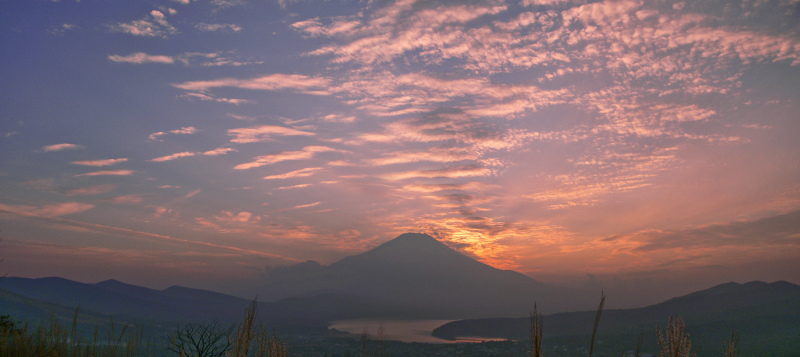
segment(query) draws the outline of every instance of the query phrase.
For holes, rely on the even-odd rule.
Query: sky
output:
[[[616,1],[529,0],[441,1],[270,0],[0,1],[0,249],[0,269],[12,277],[60,276],[90,283],[112,278],[156,288],[178,285],[235,293],[262,283],[269,270],[314,259],[325,265],[372,248],[405,232],[427,233],[467,255],[498,268],[518,270],[540,281],[567,286],[602,285],[608,290],[658,299],[730,281],[800,281],[800,25],[800,0]]]

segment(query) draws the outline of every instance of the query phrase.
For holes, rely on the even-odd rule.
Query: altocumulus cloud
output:
[[[92,160],[77,161],[73,161],[72,164],[88,166],[98,167],[114,165],[120,163],[128,161],[128,158],[118,158],[116,159]]]
[[[170,64],[174,63],[175,61],[172,57],[161,55],[151,55],[141,52],[137,52],[127,56],[113,55],[108,56],[108,59],[114,62],[128,63],[135,64],[153,63]]]
[[[75,144],[67,143],[63,143],[61,144],[57,144],[45,146],[41,148],[41,151],[46,152],[53,152],[67,150],[71,150],[83,148],[83,147],[84,146]]]

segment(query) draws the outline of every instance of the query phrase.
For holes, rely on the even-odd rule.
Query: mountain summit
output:
[[[321,266],[308,262],[274,272],[269,282],[258,294],[272,300],[291,299],[299,304],[322,305],[340,304],[343,315],[334,318],[384,317],[401,318],[457,318],[485,316],[524,316],[532,309],[534,302],[552,312],[592,307],[593,301],[581,302],[575,295],[563,289],[538,282],[528,276],[514,271],[498,269],[475,260],[452,249],[427,234],[406,233],[367,252],[347,257],[329,266]]]
[[[405,266],[436,265],[458,262],[462,264],[476,264],[484,265],[448,247],[429,235],[417,233],[405,233],[365,253],[347,257],[331,266],[358,266],[365,269],[365,263],[375,266],[384,265]]]

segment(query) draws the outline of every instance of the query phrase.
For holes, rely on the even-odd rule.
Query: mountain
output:
[[[655,337],[655,325],[664,329],[670,316],[682,316],[691,334],[693,344],[708,352],[717,351],[734,330],[740,335],[740,352],[744,355],[782,355],[783,351],[800,351],[800,341],[795,337],[800,336],[800,286],[783,281],[768,283],[755,281],[743,284],[727,283],[642,308],[603,311],[598,331],[600,338],[610,345],[627,345],[632,348],[640,332],[651,337]],[[445,339],[454,339],[459,336],[475,336],[525,340],[529,338],[530,319],[526,318],[497,318],[460,320],[443,325],[433,331],[434,336]],[[596,314],[595,310],[544,315],[542,319],[546,341],[551,345],[564,345],[576,340],[588,343]],[[650,346],[655,351],[654,338],[650,338]],[[618,341],[613,344],[608,341]]]
[[[155,333],[174,328],[178,324],[217,321],[224,325],[232,325],[239,322],[251,301],[237,297],[209,291],[174,286],[163,290],[156,290],[112,280],[92,284],[82,283],[55,277],[34,279],[11,277],[0,278],[0,314],[10,314],[14,318],[34,322],[46,320],[52,315],[63,323],[71,323],[77,308],[79,322],[94,326],[106,324],[112,321],[148,326]],[[290,304],[270,303],[259,303],[258,308],[260,321],[280,331],[293,332],[324,332],[327,328],[327,321],[301,310],[296,310]]]
[[[321,311],[318,306],[328,306],[330,320],[369,317],[419,319],[503,316],[518,316],[527,314],[536,302],[554,312],[588,308],[595,303],[572,291],[538,282],[522,273],[498,269],[477,261],[450,248],[427,234],[406,233],[367,252],[345,258],[329,266],[321,266],[312,261],[273,272],[269,283],[257,293],[269,300],[292,303]]]

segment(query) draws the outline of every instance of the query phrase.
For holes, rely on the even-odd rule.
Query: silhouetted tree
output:
[[[174,334],[168,336],[169,350],[181,356],[192,357],[223,357],[230,348],[229,336],[233,329],[232,327],[226,329],[219,326],[216,321],[207,324],[191,323],[177,328]]]

